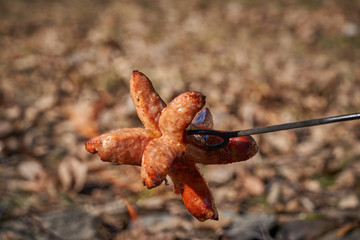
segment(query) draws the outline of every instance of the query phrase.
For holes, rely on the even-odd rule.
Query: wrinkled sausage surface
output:
[[[88,152],[93,153],[98,153],[101,159],[106,162],[110,162],[114,163],[121,164],[135,165],[140,166],[144,150],[148,143],[156,137],[153,131],[141,128],[127,128],[108,132],[92,139],[86,142],[85,147]]]
[[[159,138],[152,140],[145,149],[142,160],[141,175],[143,183],[149,188],[156,187],[163,182],[175,158],[185,151],[185,145],[184,138],[185,130],[191,122],[195,116],[205,104],[205,98],[201,93],[195,92],[185,92],[174,99],[161,113],[159,121],[159,126],[162,136]]]
[[[159,124],[158,124],[161,112],[166,106],[165,102],[161,98],[154,89],[154,88],[150,80],[142,73],[136,70],[134,70],[130,80],[130,94],[137,111],[137,115],[144,125],[146,129],[153,130],[160,134]]]
[[[130,80],[131,97],[136,108],[137,113],[146,128],[127,128],[109,132],[89,140],[85,145],[86,150],[92,153],[98,153],[102,161],[141,166],[141,177],[144,184],[149,188],[156,187],[164,181],[168,174],[174,183],[174,192],[182,195],[183,201],[189,212],[201,222],[209,219],[218,220],[218,215],[211,192],[207,185],[196,164],[226,164],[246,160],[255,155],[258,149],[255,140],[250,137],[244,137],[232,138],[227,146],[213,151],[206,151],[205,146],[218,143],[222,140],[215,136],[197,135],[186,136],[185,128],[213,128],[213,120],[210,110],[206,108],[200,111],[205,104],[205,96],[198,92],[186,92],[178,96],[167,106],[156,92],[150,80],[142,73],[134,71]]]
[[[209,219],[218,220],[218,213],[216,208],[214,202],[212,195],[204,179],[198,169],[194,164],[189,164],[183,161],[176,161],[169,172],[170,177],[174,183],[174,192],[182,194],[183,201],[186,207],[190,213],[200,221],[204,221]]]

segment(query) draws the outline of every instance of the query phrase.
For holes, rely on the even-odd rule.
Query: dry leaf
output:
[[[88,170],[86,165],[75,158],[69,158],[64,160],[59,164],[58,168],[58,172],[59,180],[61,184],[64,191],[69,191],[69,190],[73,191],[78,192],[82,189],[85,183],[87,178],[87,174]]]
[[[248,174],[248,175],[244,177],[244,180],[243,185],[244,183],[244,188],[248,190],[250,194],[256,196],[260,195],[264,192],[265,188],[265,186],[261,179],[254,175],[252,175]]]
[[[93,100],[87,100],[83,99],[74,105],[68,106],[65,110],[66,114],[78,133],[82,136],[88,139],[99,135],[99,132],[97,119],[99,114],[102,110],[112,99],[108,93],[104,92],[97,99]]]
[[[50,183],[52,179],[48,179],[48,175],[45,170],[41,165],[41,164],[36,161],[32,160],[26,160],[28,161],[21,162],[18,167],[17,170],[20,175],[27,180],[13,180],[9,181],[8,185],[10,189],[19,189],[24,191],[37,192],[43,191],[46,187],[46,185]]]
[[[359,221],[355,221],[344,225],[337,229],[336,234],[339,238],[342,238],[348,233],[354,229],[360,226],[360,225]]]
[[[18,172],[21,176],[30,181],[40,181],[44,179],[46,175],[46,173],[42,166],[39,162],[33,160],[29,160],[27,161],[21,162],[18,167]]]

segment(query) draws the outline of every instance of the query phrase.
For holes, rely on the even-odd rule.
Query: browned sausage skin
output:
[[[136,165],[139,166],[141,165],[141,161],[144,150],[148,143],[156,137],[153,131],[141,128],[127,128],[106,133],[92,139],[86,142],[85,147],[88,152],[93,153],[98,153],[102,161],[115,163],[120,164]]]
[[[212,195],[203,177],[196,166],[193,164],[186,163],[186,159],[179,158],[179,161],[175,161],[169,172],[170,177],[174,183],[174,192],[182,194],[183,201],[186,207],[191,214],[200,221],[204,221],[208,219],[218,220],[218,214],[214,202]]]
[[[162,134],[160,138],[155,139],[150,142],[145,149],[142,160],[141,175],[143,183],[149,188],[156,187],[163,182],[175,158],[184,152],[186,148],[185,147],[184,136],[185,130],[199,111],[205,104],[205,97],[201,94],[197,92],[185,92],[174,99],[163,111],[160,116],[159,123],[159,127]]]
[[[137,115],[144,125],[146,129],[152,130],[160,134],[159,124],[158,124],[161,112],[166,106],[165,102],[161,98],[154,89],[153,85],[147,76],[140,72],[136,70],[134,70],[130,80],[130,94],[137,111]]]
[[[178,96],[167,106],[156,92],[150,80],[143,74],[138,71],[134,71],[130,80],[130,92],[139,117],[146,128],[127,128],[109,132],[89,140],[85,145],[86,150],[92,153],[98,153],[102,161],[141,166],[141,177],[145,186],[151,188],[160,185],[169,174],[174,184],[174,191],[182,195],[185,206],[192,215],[200,221],[209,219],[218,220],[218,215],[212,195],[196,164],[221,164],[232,163],[246,160],[255,155],[258,149],[255,140],[249,136],[232,138],[227,146],[213,151],[206,151],[205,146],[218,143],[220,140],[216,136],[186,135],[186,128],[213,128],[213,118],[208,108],[201,110],[205,104],[205,96],[198,92],[186,92]]]

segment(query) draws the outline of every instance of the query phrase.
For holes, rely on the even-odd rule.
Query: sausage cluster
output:
[[[141,167],[141,176],[143,184],[149,188],[158,186],[169,176],[174,184],[174,192],[182,195],[183,201],[189,212],[201,222],[209,219],[218,220],[218,215],[212,195],[196,164],[227,164],[246,160],[254,156],[258,149],[255,140],[250,136],[232,138],[226,147],[208,152],[204,146],[214,144],[220,141],[216,136],[193,135],[187,136],[185,130],[190,127],[201,128],[213,128],[213,120],[209,109],[205,108],[205,96],[198,92],[192,91],[181,94],[167,105],[156,92],[151,82],[145,75],[138,71],[133,71],[130,81],[130,91],[138,116],[146,128],[127,128],[109,132],[89,140],[85,145],[86,150],[92,153],[98,153],[102,161],[123,164],[136,165]]]

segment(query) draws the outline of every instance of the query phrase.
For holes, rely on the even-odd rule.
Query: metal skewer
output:
[[[196,134],[211,135],[217,136],[223,139],[224,141],[218,144],[212,145],[207,146],[207,150],[214,150],[223,147],[228,144],[230,138],[242,136],[246,136],[266,133],[286,130],[307,127],[328,124],[338,122],[360,119],[360,113],[352,113],[354,114],[349,114],[330,117],[308,120],[288,123],[255,128],[251,129],[237,131],[227,132],[222,132],[214,130],[208,129],[193,129],[187,130],[187,134],[190,135]]]

